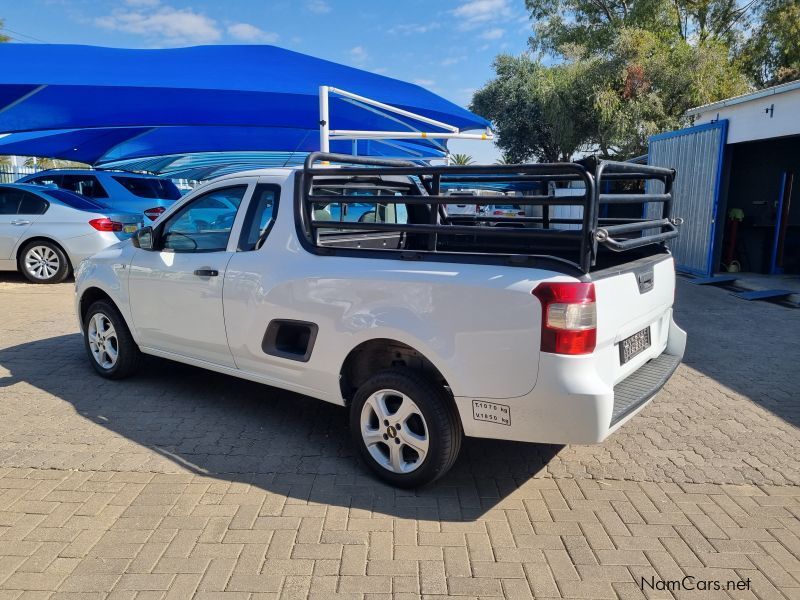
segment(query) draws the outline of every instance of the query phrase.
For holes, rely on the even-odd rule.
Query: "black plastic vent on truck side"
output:
[[[302,321],[285,319],[275,319],[270,322],[268,326],[262,341],[262,349],[265,353],[270,355],[302,362],[307,362],[311,356],[318,331],[318,326],[314,323]]]

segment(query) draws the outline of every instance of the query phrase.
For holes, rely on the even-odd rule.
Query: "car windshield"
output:
[[[174,183],[170,179],[119,176],[113,176],[113,179],[125,187],[128,191],[137,196],[144,198],[175,200],[181,197],[180,191]]]
[[[105,209],[109,207],[96,200],[91,199],[58,189],[47,189],[40,192],[66,205],[79,210],[88,211],[93,211]]]

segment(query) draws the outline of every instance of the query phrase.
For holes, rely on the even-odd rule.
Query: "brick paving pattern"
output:
[[[677,320],[691,335],[685,363],[652,404],[603,445],[564,447],[468,440],[454,471],[434,487],[414,492],[396,490],[369,478],[349,449],[345,410],[300,396],[159,360],[149,360],[140,375],[122,383],[97,378],[86,361],[72,310],[72,285],[30,286],[14,275],[0,275],[0,598],[161,598],[378,597],[641,598],[800,598],[800,368],[800,311],[734,299],[722,290],[679,285]],[[681,580],[687,574],[700,581],[751,581],[751,591],[641,591],[641,580]]]

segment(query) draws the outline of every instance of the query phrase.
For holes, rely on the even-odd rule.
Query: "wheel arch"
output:
[[[375,338],[361,342],[350,350],[342,364],[339,377],[341,392],[346,404],[350,403],[357,389],[361,385],[371,376],[380,371],[394,367],[404,367],[419,371],[444,388],[450,389],[450,385],[440,369],[424,354],[408,344],[394,339],[386,338]]]
[[[113,305],[125,321],[125,317],[117,304],[109,294],[97,286],[91,286],[82,292],[79,302],[79,313],[81,325],[83,326],[85,322],[85,316],[92,304],[100,300],[105,300]]]

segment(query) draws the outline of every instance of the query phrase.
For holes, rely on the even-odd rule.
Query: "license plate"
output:
[[[133,233],[138,230],[138,225],[124,225],[123,230],[124,233]]]
[[[620,357],[620,364],[624,364],[651,346],[650,326],[648,327],[621,341],[619,345]]]

